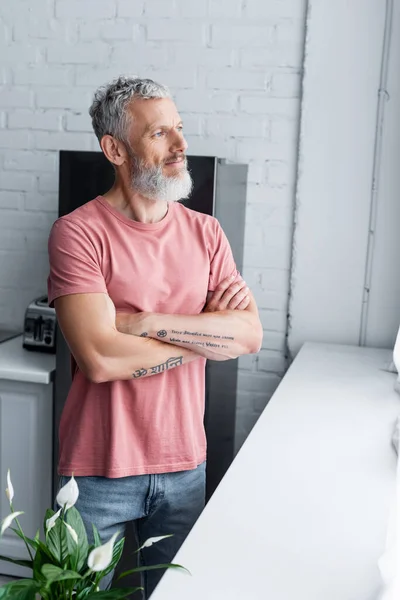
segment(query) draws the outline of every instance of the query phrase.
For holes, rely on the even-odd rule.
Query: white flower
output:
[[[12,483],[10,477],[10,469],[8,469],[7,474],[7,485],[6,494],[10,504],[11,504],[12,501],[14,496],[14,491]]]
[[[144,548],[146,548],[152,546],[153,544],[158,542],[164,539],[172,536],[174,534],[168,534],[168,535],[153,537],[147,539],[144,543],[138,550],[138,551]]]
[[[46,520],[46,532],[48,533],[54,526],[56,521],[60,515],[62,509],[59,509],[53,516]]]
[[[67,528],[67,529],[75,543],[78,544],[78,536],[76,532],[68,523],[64,522],[64,523]]]
[[[78,499],[79,494],[79,490],[76,481],[72,475],[71,479],[61,488],[57,495],[56,500],[59,506],[64,507],[66,511],[73,506],[74,506]]]
[[[110,564],[112,560],[113,554],[113,548],[115,540],[120,532],[116,532],[110,539],[107,543],[96,548],[91,551],[88,558],[88,565],[91,570],[98,572],[106,569]]]
[[[4,531],[9,527],[14,519],[15,518],[22,514],[24,514],[23,511],[16,511],[18,512],[14,512],[9,515],[3,520],[0,532],[0,535],[3,535]]]

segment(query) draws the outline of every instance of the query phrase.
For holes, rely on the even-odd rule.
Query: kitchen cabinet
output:
[[[55,362],[54,356],[45,356],[36,352],[30,352],[22,348],[22,336],[0,344],[0,491],[1,519],[11,512],[5,492],[7,470],[10,469],[14,493],[13,506],[14,510],[23,510],[25,514],[20,516],[21,526],[28,537],[33,537],[40,527],[42,540],[43,519],[46,509],[53,506],[52,489],[53,401],[53,389],[52,378]],[[29,558],[25,545],[9,528],[0,540],[0,554],[16,558]],[[26,576],[30,574],[29,570],[0,560],[0,574]]]

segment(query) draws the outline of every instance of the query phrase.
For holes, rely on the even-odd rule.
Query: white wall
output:
[[[190,153],[213,155],[250,163],[244,276],[255,293],[265,331],[263,351],[256,357],[245,357],[241,360],[237,436],[240,445],[274,390],[285,367],[285,340],[297,140],[299,121],[299,102],[306,0],[83,0],[15,0],[1,3],[0,9],[0,142],[0,325],[21,326],[26,303],[45,290],[47,271],[46,241],[49,229],[57,214],[58,163],[57,152],[61,149],[98,149],[87,113],[94,88],[123,72],[152,77],[171,86],[184,118]]]
[[[389,98],[386,102],[383,132],[382,159],[374,186],[377,190],[377,209],[371,210],[376,133],[378,128],[377,114],[384,35],[386,2],[379,0],[336,0],[310,0],[307,23],[307,35],[305,55],[299,162],[290,310],[289,347],[294,355],[306,340],[392,347],[400,321],[400,273],[398,262],[400,243],[398,232],[400,213],[398,194],[400,183],[398,160],[400,145],[400,44],[400,0],[394,0],[393,28],[388,81]],[[372,260],[371,276],[366,278],[368,255]],[[371,212],[377,214],[377,219],[370,220]]]

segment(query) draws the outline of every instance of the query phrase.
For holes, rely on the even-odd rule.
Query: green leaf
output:
[[[67,535],[67,541],[69,554],[71,557],[71,567],[80,572],[86,565],[88,554],[89,546],[85,527],[82,519],[78,511],[75,507],[71,507],[66,514],[65,521],[76,531],[78,538],[78,544],[75,544],[70,535]]]
[[[94,537],[94,543],[95,547],[100,547],[98,546],[102,545],[101,539],[98,531],[95,525],[96,524],[92,524],[93,533]]]
[[[19,580],[13,581],[1,587],[0,588],[0,599],[3,600],[9,599],[16,600],[35,600],[35,594],[40,590],[40,585],[32,579],[21,579]]]
[[[190,574],[191,574],[189,570],[182,566],[177,564],[170,563],[168,564],[162,564],[147,566],[137,567],[133,569],[124,572],[119,575],[117,579],[118,580],[131,574],[141,572],[158,569],[180,569]]]
[[[77,580],[82,579],[78,572],[68,570],[64,570],[59,567],[55,565],[49,564],[44,564],[42,567],[42,573],[46,578],[47,582],[47,586],[55,582],[67,580]]]
[[[0,560],[9,562],[25,567],[32,569],[33,569],[33,562],[29,560],[14,559],[0,555]]]
[[[45,552],[40,548],[36,552],[35,557],[33,563],[33,575],[35,580],[43,582],[45,581],[45,577],[42,573],[42,568],[43,564],[48,563],[49,558]]]
[[[141,587],[134,588],[117,588],[111,589],[107,591],[101,591],[92,593],[86,597],[86,600],[117,600],[128,597],[132,594],[138,591],[144,589]]]
[[[64,566],[69,556],[66,529],[60,517],[56,522],[54,526],[48,533],[46,537],[47,547],[50,552],[52,556],[60,566]]]
[[[109,566],[102,572],[103,576],[107,575],[109,573],[115,568],[119,561],[121,557],[123,552],[125,538],[122,538],[116,542],[113,548],[113,554],[111,562]]]

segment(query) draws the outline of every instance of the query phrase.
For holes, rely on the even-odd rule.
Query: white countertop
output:
[[[23,336],[21,335],[10,340],[0,343],[0,379],[34,383],[47,384],[52,381],[52,375],[55,370],[55,355],[47,354],[40,352],[27,350],[23,348]]]
[[[392,351],[310,343],[303,347],[175,559],[191,571],[191,577],[176,571],[168,571],[153,595],[152,600],[301,600],[376,600],[381,583],[377,562],[384,550],[390,505],[395,488],[396,456],[391,445],[392,426],[400,410],[400,396],[392,390],[396,376],[386,371],[392,357]]]

